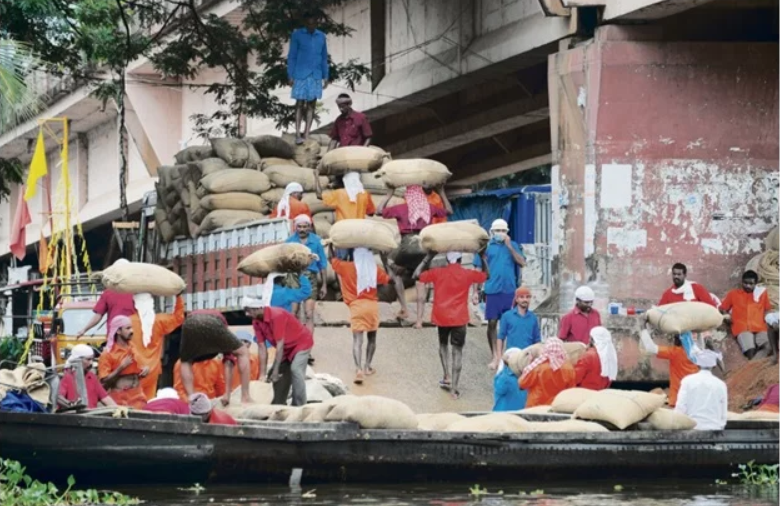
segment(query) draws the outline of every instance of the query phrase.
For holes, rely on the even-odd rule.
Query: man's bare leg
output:
[[[495,370],[498,366],[499,357],[497,355],[497,330],[498,320],[488,320],[487,338],[490,349],[492,359],[489,365],[489,369]]]
[[[300,100],[296,101],[296,141],[301,138],[301,124],[303,120],[303,115],[304,111],[303,110],[305,106],[305,102]]]
[[[354,384],[362,384],[363,380],[362,354],[363,342],[363,332],[353,332],[353,358],[356,368],[356,376],[354,380]]]
[[[423,329],[423,319],[425,304],[426,284],[418,282],[416,284],[416,293],[417,299],[416,306],[416,320],[414,328],[419,329]]]
[[[377,331],[370,331],[367,334],[368,343],[367,341],[366,355],[365,368],[364,370],[366,375],[371,375],[376,372],[371,366],[376,349],[377,344],[376,340],[377,336]]]
[[[462,368],[462,359],[463,347],[452,345],[452,378],[451,387],[452,397],[455,399],[459,398],[460,394],[458,386]]]
[[[440,386],[444,388],[451,386],[451,378],[449,368],[450,357],[449,356],[449,349],[448,342],[439,342],[439,356],[441,363],[443,371],[443,379]]]
[[[305,301],[304,305],[305,317],[305,324],[313,334],[314,332],[314,317],[315,307],[316,301],[310,299]]]
[[[314,117],[314,113],[316,102],[316,100],[306,103],[306,123],[304,136],[305,140],[309,138],[310,132]]]

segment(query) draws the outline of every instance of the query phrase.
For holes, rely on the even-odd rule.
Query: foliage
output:
[[[755,464],[755,461],[751,461],[746,464],[741,464],[738,466],[739,472],[731,475],[738,478],[742,484],[751,485],[766,485],[777,486],[778,482],[778,471],[780,464],[768,465],[761,465]]]
[[[0,369],[14,369],[21,358],[24,351],[24,340],[20,340],[13,336],[8,336],[0,338]]]
[[[472,187],[473,192],[517,187],[519,186],[551,184],[551,165],[547,164],[535,168],[517,173],[511,174],[477,184]]]
[[[24,180],[24,169],[21,163],[18,159],[0,159],[0,202],[4,199],[9,197],[12,188],[17,185],[22,184]]]
[[[28,44],[10,39],[0,39],[0,132],[8,128],[32,117],[41,109],[42,105],[36,92],[27,86],[26,79],[38,63],[35,55]]]
[[[25,473],[26,469],[17,461],[0,459],[0,506],[87,505],[97,504],[122,505],[139,504],[140,500],[115,492],[100,491],[92,489],[84,490],[73,490],[76,481],[72,476],[68,478],[68,487],[62,492],[53,483],[43,483],[35,480]]]

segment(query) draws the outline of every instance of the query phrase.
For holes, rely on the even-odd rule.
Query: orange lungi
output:
[[[356,299],[349,303],[351,330],[354,332],[369,332],[378,330],[379,324],[380,323],[378,302],[376,300],[360,299]]]
[[[137,409],[143,409],[147,403],[147,399],[144,395],[143,391],[140,386],[138,386],[124,390],[113,390],[109,391],[109,395],[118,405],[131,407]]]

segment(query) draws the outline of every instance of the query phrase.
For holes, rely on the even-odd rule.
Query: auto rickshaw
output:
[[[100,295],[99,293],[90,293],[86,294],[70,294],[66,296],[60,296],[55,307],[51,328],[50,339],[52,355],[58,365],[66,362],[72,348],[77,344],[86,344],[101,350],[107,339],[107,323],[105,314],[101,319],[98,324],[87,331],[81,338],[77,338],[77,334],[89,321],[94,315],[94,308]]]

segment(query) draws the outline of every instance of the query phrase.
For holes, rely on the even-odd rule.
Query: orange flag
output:
[[[23,199],[24,191],[24,186],[22,186],[18,198],[17,208],[12,225],[10,243],[10,250],[15,257],[21,261],[26,256],[26,226],[31,223],[31,218],[25,197]]]
[[[39,266],[39,272],[44,275],[48,272],[49,268],[48,247],[47,241],[42,231],[41,234],[39,244],[38,256]]]

